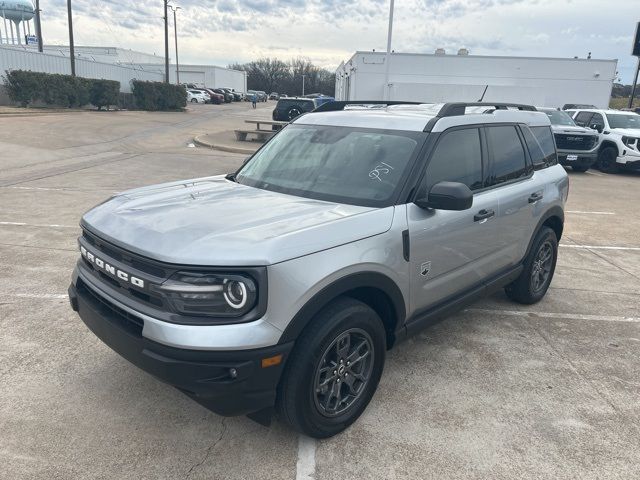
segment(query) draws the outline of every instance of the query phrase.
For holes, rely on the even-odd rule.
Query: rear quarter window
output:
[[[534,166],[536,170],[557,164],[557,156],[555,142],[551,128],[546,126],[542,126],[538,127],[522,128],[525,135],[525,140],[529,148]],[[534,153],[536,150],[535,146],[529,146],[530,141],[527,137],[526,130],[530,130],[534,137],[543,156],[542,159],[535,157]]]

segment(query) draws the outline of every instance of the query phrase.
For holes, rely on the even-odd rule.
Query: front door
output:
[[[423,209],[414,204],[409,204],[407,210],[410,245],[411,282],[410,315],[429,308],[480,282],[496,270],[496,260],[500,255],[500,249],[494,225],[499,208],[498,195],[492,190],[475,192],[472,208],[462,211]],[[425,175],[419,190],[422,194],[429,191],[434,184],[441,181],[454,181],[464,183],[474,192],[484,188],[483,148],[479,128],[473,127],[452,129],[442,134],[430,158]]]

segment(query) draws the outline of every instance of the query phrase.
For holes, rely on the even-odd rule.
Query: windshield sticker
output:
[[[390,173],[391,170],[394,170],[394,168],[384,162],[380,162],[369,174],[370,179],[376,179],[381,182],[382,182],[381,174],[385,175]]]

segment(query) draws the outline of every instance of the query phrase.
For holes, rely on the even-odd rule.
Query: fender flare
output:
[[[527,258],[533,245],[533,241],[541,229],[548,220],[553,217],[557,217],[560,221],[563,228],[564,226],[564,211],[560,206],[556,205],[546,211],[541,218],[535,228],[534,232],[529,241],[525,255],[523,258],[523,261]],[[560,240],[560,235],[558,238],[558,243]]]
[[[305,304],[296,314],[284,331],[280,339],[279,344],[295,341],[317,313],[334,299],[350,291],[360,288],[373,288],[384,292],[390,300],[396,319],[396,324],[393,330],[387,332],[393,335],[398,327],[404,324],[406,313],[404,297],[398,285],[389,277],[379,272],[365,271],[346,275],[336,280],[323,288],[309,300]]]

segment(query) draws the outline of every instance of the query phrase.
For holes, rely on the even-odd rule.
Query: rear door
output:
[[[497,217],[495,224],[498,242],[501,247],[502,256],[495,262],[502,270],[518,264],[524,256],[538,213],[537,206],[544,197],[544,185],[541,179],[535,174],[522,129],[515,125],[485,126],[489,156],[489,175],[488,184],[500,199]],[[527,131],[527,135],[531,137],[531,132]]]
[[[454,181],[466,184],[474,193],[473,205],[470,209],[462,211],[423,209],[412,203],[408,205],[407,212],[409,233],[411,276],[411,313],[424,310],[480,282],[495,269],[495,259],[500,256],[497,233],[495,226],[497,212],[499,207],[497,194],[491,191],[481,191],[484,187],[486,150],[480,128],[476,126],[451,129],[441,135],[429,159],[425,174],[418,191],[421,197],[436,183],[442,181]]]

